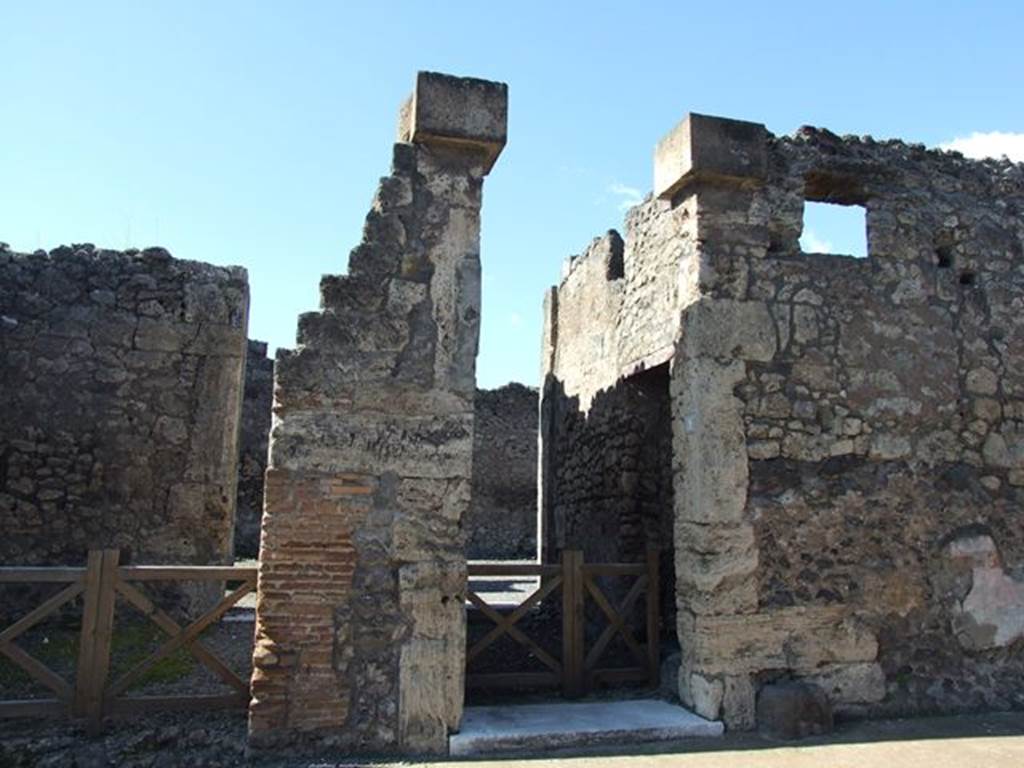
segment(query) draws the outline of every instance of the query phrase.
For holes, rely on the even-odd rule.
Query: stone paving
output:
[[[557,753],[465,762],[400,763],[394,765],[473,768],[636,768],[821,768],[863,768],[875,766],[915,768],[1017,768],[1024,764],[1024,713],[1001,713],[985,715],[873,721],[845,724],[829,737],[818,737],[795,743],[771,742],[752,734],[734,734],[718,739],[696,739],[671,744],[623,746],[619,748]]]

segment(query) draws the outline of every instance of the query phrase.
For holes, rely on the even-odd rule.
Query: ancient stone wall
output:
[[[579,409],[579,397],[567,397],[553,386],[548,388],[551,445],[546,504],[551,524],[545,532],[550,561],[563,549],[579,549],[588,563],[643,562],[649,546],[662,550],[660,591],[663,615],[670,616],[675,612],[675,583],[672,558],[673,502],[671,407],[667,363],[623,379],[615,386],[600,391],[591,402],[589,411]],[[627,580],[611,581],[604,588],[617,593],[629,587]]]
[[[823,686],[842,712],[952,711],[1020,706],[1024,661],[1010,626],[1024,618],[1024,604],[1011,588],[997,598],[984,581],[1009,585],[1008,572],[1024,563],[1024,536],[1016,518],[1024,501],[1022,405],[1024,330],[1018,311],[1024,304],[1024,168],[1007,163],[973,161],[895,142],[839,138],[825,131],[805,129],[791,139],[765,138],[767,182],[746,192],[726,185],[705,195],[709,264],[740,279],[707,279],[705,300],[692,319],[699,326],[729,324],[744,350],[730,373],[729,420],[741,428],[747,456],[735,459],[738,477],[746,463],[746,499],[719,511],[735,518],[749,549],[732,563],[753,576],[743,588],[711,593],[720,613],[756,613],[785,628],[778,640],[785,645],[823,625],[819,638],[779,666],[775,648],[744,659],[755,685],[776,674],[808,677]],[[800,253],[798,242],[804,198],[865,206],[868,259]],[[749,720],[750,695],[737,696],[732,717]],[[693,358],[707,360],[718,345],[711,331]],[[696,617],[694,634],[717,633],[716,619]],[[735,688],[749,688],[741,675]]]
[[[273,396],[273,379],[274,361],[267,357],[267,342],[249,340],[247,347],[239,445],[237,502],[235,521],[234,544],[236,558],[256,558],[258,554],[263,502],[264,473],[266,469]]]
[[[613,230],[594,240],[583,254],[567,260],[561,284],[546,297],[543,348],[544,386],[541,408],[540,510],[542,556],[545,562],[555,561],[563,548],[581,549],[590,562],[641,561],[648,546],[662,549],[663,608],[666,616],[674,615],[672,543],[673,504],[670,400],[668,368],[679,326],[680,306],[696,297],[696,263],[695,218],[685,205],[669,211],[650,200],[628,212],[625,241]]]
[[[20,255],[0,246],[0,469],[0,564],[82,564],[91,547],[119,547],[124,561],[140,563],[222,563],[231,561],[236,479],[238,426],[248,301],[246,271],[178,260],[162,249],[118,252],[77,245]]]
[[[471,503],[463,523],[466,534],[467,557],[471,559],[533,559],[536,555],[537,517],[537,442],[538,390],[512,383],[493,390],[476,389],[474,403],[474,437]],[[235,525],[235,552],[237,557],[257,557],[263,504],[263,487],[270,429],[273,392],[273,360],[266,357],[266,343],[249,340],[244,395],[242,408],[237,509]]]
[[[479,223],[482,183],[505,142],[506,85],[420,72],[414,94],[403,108],[390,176],[382,179],[346,276],[326,276],[321,283],[322,310],[300,316],[297,349],[277,352],[274,409],[260,557],[250,741],[256,747],[288,741],[327,739],[357,751],[443,752],[449,730],[459,727],[463,702],[466,564],[461,524],[469,504],[473,442],[473,405],[480,305]]]
[[[467,556],[471,559],[532,559],[536,558],[537,512],[537,464],[538,390],[514,383],[492,390],[477,389],[474,404],[474,444],[470,506],[464,524],[467,541]]]
[[[820,684],[842,714],[899,713],[1021,706],[1024,677],[1024,538],[1018,518],[1024,497],[1024,368],[1019,350],[1024,349],[1024,166],[995,161],[979,162],[898,142],[837,137],[824,130],[804,129],[792,138],[775,138],[758,125],[692,115],[658,146],[654,200],[638,207],[655,220],[687,214],[695,227],[679,243],[697,243],[695,260],[671,277],[680,288],[671,375],[678,633],[682,649],[680,696],[705,717],[723,716],[731,727],[752,727],[757,690],[768,681],[797,678]],[[869,257],[801,253],[798,243],[805,200],[864,206]],[[584,391],[578,367],[560,367],[562,350],[594,339],[557,321],[547,330],[551,379]],[[558,466],[566,451],[548,430],[541,464]],[[624,302],[611,326],[642,327],[623,316],[651,310]],[[566,282],[548,302],[558,321],[568,306]],[[619,339],[606,358],[649,348]]]

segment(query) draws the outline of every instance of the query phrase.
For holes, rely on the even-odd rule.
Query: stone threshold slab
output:
[[[679,706],[661,700],[642,699],[636,700],[469,707],[465,711],[460,732],[449,737],[449,752],[452,757],[518,751],[528,751],[607,744],[637,743],[676,740],[699,737],[717,737],[723,734],[723,723],[706,720]]]

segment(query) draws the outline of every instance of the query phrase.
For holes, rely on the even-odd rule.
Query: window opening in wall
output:
[[[819,253],[832,254],[863,258],[867,257],[866,212],[863,206],[806,201],[804,205],[803,229],[800,241],[801,250],[807,253]]]

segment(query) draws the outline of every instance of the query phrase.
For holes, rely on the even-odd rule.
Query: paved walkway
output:
[[[697,739],[675,744],[665,744],[502,759],[404,764],[444,768],[602,768],[825,768],[1024,768],[1024,713],[864,722],[841,727],[830,737],[804,740],[799,745],[769,742],[752,735],[728,736],[714,740]]]

